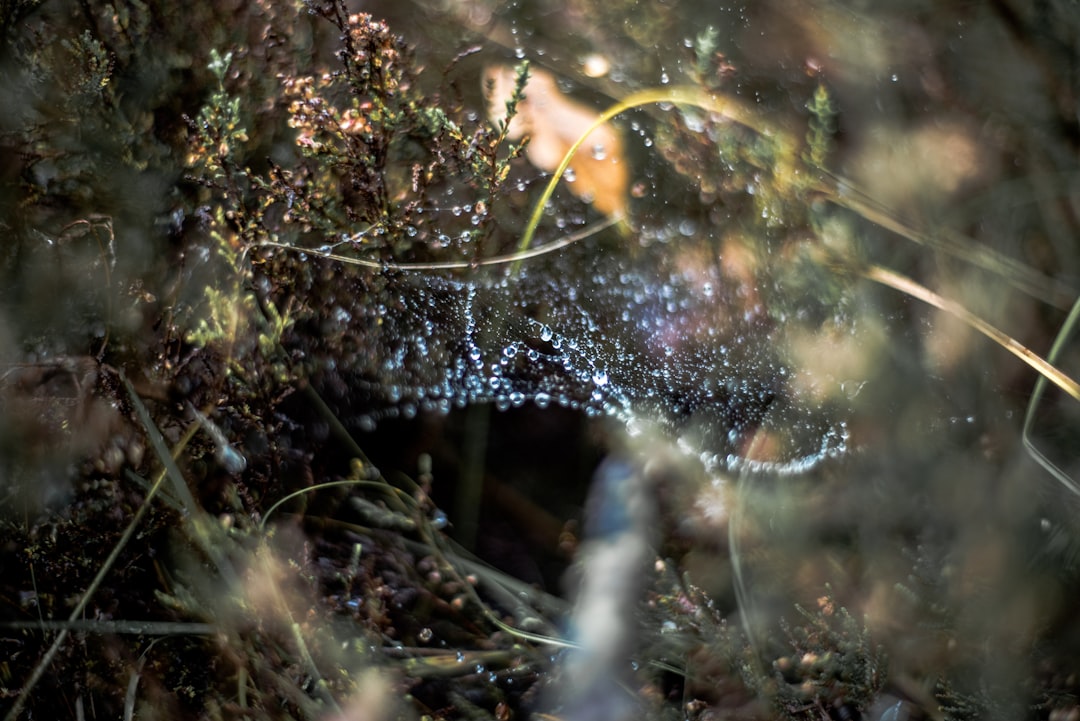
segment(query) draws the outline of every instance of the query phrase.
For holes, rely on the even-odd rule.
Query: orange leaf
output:
[[[584,104],[569,98],[560,91],[552,74],[541,69],[532,69],[524,90],[525,99],[517,106],[517,113],[511,121],[508,136],[513,141],[529,135],[526,157],[536,167],[545,172],[554,172],[567,152],[599,117],[599,113]],[[592,131],[570,163],[565,180],[574,194],[608,216],[624,215],[627,205],[629,179],[628,166],[623,156],[622,136],[609,124],[605,123]],[[515,70],[508,66],[501,65],[487,67],[483,73],[489,116],[494,123],[502,122],[506,114],[506,102],[511,98],[515,85]]]

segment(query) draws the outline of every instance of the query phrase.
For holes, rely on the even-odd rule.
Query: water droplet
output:
[[[226,472],[234,475],[242,473],[246,468],[247,462],[245,457],[231,446],[223,446],[218,449],[215,456]]]
[[[594,78],[599,78],[607,75],[610,70],[610,63],[606,58],[598,54],[593,53],[587,56],[582,60],[583,72],[587,77]]]
[[[448,516],[440,509],[436,509],[432,512],[431,519],[431,525],[435,528],[439,530],[446,528],[449,524]]]

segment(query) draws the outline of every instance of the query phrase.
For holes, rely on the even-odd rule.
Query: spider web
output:
[[[629,249],[625,239],[599,235],[529,262],[509,274],[505,267],[456,277],[441,272],[389,269],[371,275],[371,287],[381,299],[369,320],[368,362],[360,380],[350,379],[351,388],[364,388],[363,411],[349,419],[353,425],[370,430],[382,419],[446,412],[478,403],[492,403],[499,411],[531,403],[542,408],[557,404],[596,417],[609,416],[631,426],[644,419],[661,429],[711,469],[769,468],[775,470],[802,470],[847,451],[844,409],[825,408],[792,390],[792,369],[783,362],[781,325],[761,307],[741,307],[709,236],[689,237],[677,226],[640,236]],[[746,450],[760,431],[768,432],[775,448],[767,460],[748,460]]]

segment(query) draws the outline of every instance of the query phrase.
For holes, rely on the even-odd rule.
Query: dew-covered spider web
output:
[[[354,333],[359,324],[367,330],[354,358],[339,359],[337,371],[347,374],[350,393],[363,393],[362,411],[344,419],[351,426],[369,430],[383,419],[449,411],[484,402],[502,410],[531,403],[540,408],[557,405],[633,424],[643,419],[658,427],[714,471],[769,467],[775,470],[802,470],[846,451],[846,430],[842,408],[824,408],[792,389],[793,369],[784,362],[781,325],[759,299],[725,273],[722,253],[707,233],[695,233],[693,224],[684,223],[625,239],[612,230],[530,260],[511,270],[509,264],[462,274],[389,268],[362,275],[357,293],[370,302],[330,310],[322,332]],[[768,438],[768,455],[756,455],[749,449],[764,436]]]

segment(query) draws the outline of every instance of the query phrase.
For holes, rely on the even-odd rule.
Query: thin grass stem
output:
[[[618,224],[620,218],[612,217],[597,222],[557,240],[535,248],[520,250],[512,253],[465,261],[407,262],[402,263],[371,260],[342,255],[318,249],[291,245],[274,241],[261,241],[257,247],[266,247],[298,252],[351,265],[370,268],[383,271],[415,272],[424,271],[471,270],[476,268],[512,264],[516,264],[551,253],[579,242]]]
[[[909,295],[952,315],[986,336],[1019,358],[1076,400],[1080,401],[1080,384],[1037,354],[1027,348],[1010,336],[996,328],[969,311],[959,303],[943,297],[911,279],[883,267],[874,265],[865,268],[862,272],[865,277]]]
[[[1035,420],[1035,413],[1046,390],[1047,377],[1039,375],[1026,409],[1022,433],[1022,442],[1029,455],[1066,488],[1074,494],[1080,495],[1080,485],[1053,462],[1040,450],[1035,445],[1031,435]],[[1080,298],[1077,298],[1053,343],[1047,357],[1048,363],[1056,363],[1057,359],[1080,319]]]

